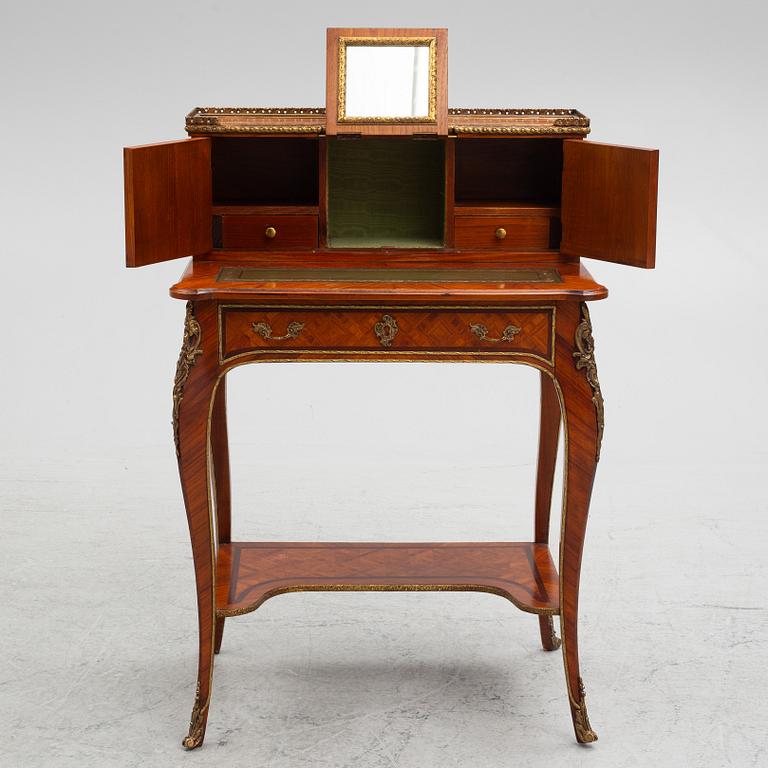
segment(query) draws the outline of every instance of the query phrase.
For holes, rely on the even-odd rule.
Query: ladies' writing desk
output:
[[[552,617],[559,615],[568,694],[577,741],[587,743],[598,738],[589,723],[579,668],[577,622],[580,566],[591,491],[603,433],[603,399],[597,375],[588,302],[608,296],[579,260],[582,256],[653,268],[658,152],[586,142],[590,121],[575,110],[444,109],[434,123],[401,120],[401,134],[389,123],[344,121],[337,93],[329,87],[330,109],[195,109],[187,118],[188,140],[125,149],[128,266],[140,266],[188,255],[194,257],[170,295],[187,301],[182,347],[173,388],[173,429],[194,557],[199,617],[199,658],[197,692],[185,747],[194,748],[203,743],[211,694],[213,656],[220,648],[225,619],[253,611],[273,595],[300,590],[464,590],[496,593],[538,618],[544,650],[560,648]],[[534,536],[531,542],[382,544],[232,542],[224,375],[241,364],[278,361],[460,361],[528,364],[541,372],[541,407]],[[561,419],[563,424],[565,473],[558,565],[548,545],[551,495]],[[436,41],[438,86],[444,82],[443,30],[364,30],[368,36],[433,35]],[[329,29],[329,70],[345,62],[334,54],[346,31]]]

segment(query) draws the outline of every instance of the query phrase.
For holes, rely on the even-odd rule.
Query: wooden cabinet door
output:
[[[657,203],[658,151],[596,143],[582,140],[564,140],[563,175],[561,208],[562,230],[561,252],[568,255],[593,258],[636,267],[651,268],[655,266],[656,214]]]
[[[212,249],[212,222],[211,143],[209,138],[194,138],[171,142],[124,149],[125,208],[126,230],[126,264],[130,267],[137,267],[191,255],[206,253]]]

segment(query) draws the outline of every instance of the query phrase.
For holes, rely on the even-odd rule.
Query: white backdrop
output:
[[[674,547],[696,532],[697,509],[707,509],[714,541],[742,528],[725,550],[697,549],[686,567],[703,570],[730,556],[746,592],[723,599],[754,605],[764,623],[765,599],[749,563],[740,562],[746,542],[765,527],[766,410],[765,181],[768,176],[765,11],[759,2],[618,2],[454,4],[392,0],[377,12],[358,2],[260,4],[237,2],[4,2],[0,30],[3,95],[0,152],[3,281],[0,474],[7,530],[0,543],[12,574],[8,589],[41,600],[65,572],[76,575],[87,558],[76,545],[94,525],[127,541],[151,518],[168,526],[185,557],[185,524],[177,485],[170,424],[171,388],[185,308],[166,293],[183,269],[183,260],[131,271],[124,269],[121,147],[183,137],[184,114],[196,105],[313,106],[324,104],[326,26],[444,26],[449,28],[449,104],[458,107],[576,107],[592,118],[592,140],[661,148],[657,270],[648,272],[591,261],[588,268],[611,290],[609,300],[591,304],[601,382],[606,401],[606,431],[592,517],[626,525],[653,515],[661,547],[649,536],[632,556],[648,562],[647,579],[659,557],[672,561]],[[537,372],[518,366],[300,364],[244,367],[229,377],[237,529],[302,538],[464,538],[473,536],[472,516],[481,500],[509,493],[515,523],[481,527],[476,537],[529,535],[538,388]],[[484,467],[489,488],[461,480],[462,467]],[[267,499],[278,521],[269,528],[256,502]],[[18,545],[39,543],[46,556],[19,555]],[[191,574],[184,563],[185,605],[191,609]],[[23,670],[27,661],[11,637],[10,655]],[[58,537],[71,537],[73,547],[45,550]],[[671,528],[681,507],[693,527]],[[36,583],[27,570],[32,561],[47,574]],[[157,498],[163,509],[135,508]],[[191,684],[191,660],[179,677]],[[184,652],[194,657],[193,635]],[[759,668],[752,655],[744,669]]]
[[[768,106],[762,96],[766,64],[756,3],[736,3],[726,15],[713,3],[657,3],[481,4],[470,12],[436,4],[391,3],[387,12],[361,12],[359,3],[259,5],[237,2],[133,3],[129,6],[81,2],[16,4],[3,9],[2,42],[5,106],[2,130],[3,301],[4,355],[13,368],[2,380],[3,453],[12,457],[120,455],[148,444],[169,444],[168,401],[183,312],[182,303],[168,299],[166,290],[184,268],[180,261],[134,271],[124,270],[121,146],[183,137],[183,115],[195,105],[321,105],[324,101],[324,27],[338,25],[442,25],[450,28],[449,99],[452,106],[576,106],[592,118],[594,140],[661,148],[657,271],[647,272],[591,262],[593,273],[611,289],[610,299],[593,307],[601,377],[607,404],[606,461],[729,461],[765,457],[765,413],[756,400],[766,384],[766,359],[758,353],[765,323],[757,271],[763,260],[766,154],[762,149]],[[440,416],[449,408],[456,451],[471,440],[507,445],[508,433],[500,403],[529,412],[526,374],[493,369],[454,371],[381,367],[365,372],[315,366],[296,375],[250,369],[233,376],[233,408],[245,419],[247,393],[258,387],[260,408],[248,412],[264,436],[302,438],[311,402],[316,432],[330,451],[346,443],[348,425],[366,417],[363,451],[401,445],[403,435],[417,428],[422,450],[443,450],[445,436],[418,390],[439,389]],[[409,398],[385,395],[407,379]],[[471,428],[485,407],[489,423],[478,433]]]

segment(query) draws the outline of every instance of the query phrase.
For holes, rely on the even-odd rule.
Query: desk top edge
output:
[[[252,267],[254,263],[242,264],[230,262],[191,260],[180,279],[169,291],[173,298],[196,301],[205,300],[279,301],[344,303],[354,301],[381,301],[405,304],[417,302],[467,302],[480,305],[486,303],[540,301],[589,301],[605,299],[608,295],[608,289],[596,282],[583,264],[554,263],[540,264],[514,264],[515,268],[527,267],[531,268],[556,267],[562,276],[562,282],[516,283],[500,283],[491,281],[463,282],[437,281],[404,283],[395,281],[359,282],[330,280],[258,282],[221,282],[217,280],[223,266],[238,267]]]

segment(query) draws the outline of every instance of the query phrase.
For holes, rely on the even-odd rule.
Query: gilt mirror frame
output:
[[[327,33],[327,51],[326,134],[405,135],[419,134],[447,136],[447,28],[328,28]],[[429,48],[428,99],[428,114],[424,116],[364,116],[347,116],[346,100],[347,68],[347,50],[348,46],[423,46]]]

